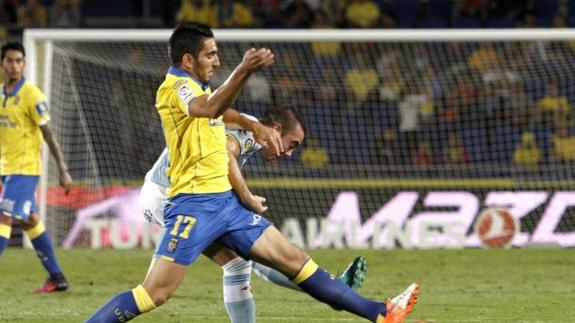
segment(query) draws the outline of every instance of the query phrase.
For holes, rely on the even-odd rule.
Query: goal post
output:
[[[304,144],[291,160],[268,164],[256,157],[244,170],[254,191],[269,198],[270,210],[266,213],[291,240],[305,247],[448,248],[480,246],[472,225],[481,210],[491,206],[506,206],[522,225],[513,245],[548,244],[575,247],[574,191],[575,141],[575,73],[575,31],[570,29],[394,30],[214,30],[222,60],[222,70],[213,78],[216,87],[240,60],[244,50],[252,46],[270,46],[277,55],[277,64],[253,77],[238,101],[238,110],[258,116],[268,107],[286,104],[296,105],[306,120],[308,131]],[[168,67],[167,42],[172,30],[26,29],[23,38],[27,53],[27,79],[39,85],[48,97],[55,130],[78,187],[68,198],[57,190],[57,172],[45,148],[43,152],[44,170],[39,187],[39,211],[59,245],[128,247],[146,244],[145,239],[156,232],[140,224],[136,230],[127,223],[141,219],[134,208],[137,189],[163,147],[159,120],[153,108],[155,91]]]

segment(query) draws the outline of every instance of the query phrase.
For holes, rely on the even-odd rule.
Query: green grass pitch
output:
[[[406,322],[422,320],[431,322],[574,322],[575,316],[575,249],[553,250],[513,249],[509,250],[314,250],[309,252],[321,266],[333,272],[340,270],[356,255],[365,255],[369,264],[367,278],[360,292],[371,298],[383,300],[400,292],[414,280],[421,284],[422,292],[417,306]],[[46,276],[32,251],[10,247],[0,259],[0,322],[80,322],[116,293],[136,286],[145,276],[152,250],[115,251],[111,250],[58,250],[58,256],[71,284],[69,292],[37,296],[31,291],[40,285]],[[159,309],[138,318],[136,322],[228,322],[221,294],[221,270],[214,264],[202,257],[190,269],[186,278],[170,301]],[[333,311],[330,307],[316,302],[306,295],[263,282],[254,275],[253,286],[257,307],[258,322],[365,322],[347,313]]]

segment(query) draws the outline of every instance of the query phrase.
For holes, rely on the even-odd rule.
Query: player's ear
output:
[[[191,67],[194,65],[195,59],[192,54],[188,53],[185,53],[182,57],[181,65],[187,67]]]
[[[283,129],[283,125],[279,123],[274,123],[272,127],[275,130],[281,133],[282,133]]]

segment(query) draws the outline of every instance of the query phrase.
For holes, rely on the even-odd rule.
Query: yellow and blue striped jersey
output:
[[[171,183],[167,196],[172,197],[182,193],[189,194],[220,193],[230,190],[231,186],[228,179],[228,157],[226,146],[225,127],[221,116],[216,119],[192,117],[188,113],[188,104],[197,97],[211,94],[210,87],[197,81],[184,71],[171,66],[164,81],[159,87],[156,97],[156,107],[160,115],[164,133],[169,153],[169,166],[166,172]]]
[[[41,175],[41,154],[42,134],[38,126],[46,124],[50,119],[46,98],[39,88],[22,78],[11,92],[7,91],[5,84],[0,84],[2,88],[0,95],[0,144],[0,175],[4,176],[13,174],[28,175]]]

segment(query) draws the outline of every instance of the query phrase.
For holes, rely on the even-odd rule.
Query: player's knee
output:
[[[144,282],[144,287],[146,290],[150,298],[156,307],[161,305],[167,302],[169,298],[173,295],[175,289],[167,286],[157,287],[146,286]]]
[[[166,290],[159,290],[150,294],[150,296],[153,302],[156,307],[160,306],[167,302],[170,297],[172,296],[173,292]]]

